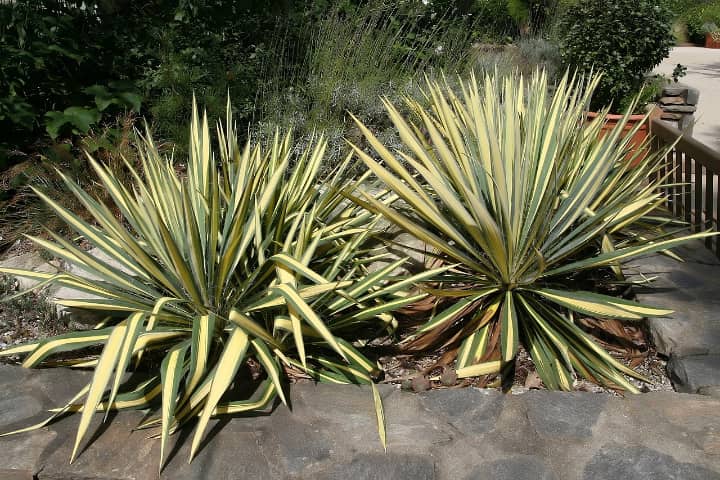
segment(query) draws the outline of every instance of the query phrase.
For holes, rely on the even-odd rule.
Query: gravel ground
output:
[[[35,292],[7,301],[0,301],[0,346],[0,350],[16,345],[61,333],[67,330],[66,325],[57,317],[55,308],[48,300],[44,294]],[[19,292],[19,286],[17,281],[6,276],[0,276],[0,300],[3,300]],[[0,357],[0,362],[15,361],[12,357]]]
[[[379,359],[385,373],[383,383],[400,384],[403,388],[422,391],[432,388],[455,388],[468,386],[485,387],[499,387],[497,379],[484,377],[478,378],[458,379],[454,377],[453,362],[447,367],[439,366],[441,355],[418,356],[406,355],[389,355]],[[666,360],[657,354],[647,340],[641,329],[640,333],[634,330],[635,341],[642,350],[638,355],[638,349],[627,349],[617,348],[612,351],[613,356],[622,363],[648,379],[649,384],[627,376],[628,380],[642,392],[659,391],[675,391],[667,375]],[[536,372],[534,365],[526,350],[521,347],[518,356],[513,384],[510,389],[511,394],[522,394],[534,389],[546,389]],[[619,392],[599,386],[580,377],[575,377],[574,390],[609,394],[620,396]]]

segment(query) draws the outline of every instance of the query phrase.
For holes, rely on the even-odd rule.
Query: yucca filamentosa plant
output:
[[[656,228],[647,228],[649,216],[662,223],[654,213],[664,202],[663,177],[660,173],[663,152],[647,155],[641,150],[629,156],[629,136],[623,137],[624,120],[607,136],[600,136],[601,119],[588,125],[583,114],[600,77],[585,79],[566,76],[551,89],[544,72],[537,72],[528,79],[521,76],[470,78],[456,95],[447,85],[430,82],[427,87],[427,108],[412,100],[407,100],[417,116],[406,120],[390,102],[384,103],[405,147],[403,151],[389,151],[360,121],[356,121],[375,155],[370,155],[355,145],[355,151],[377,178],[403,201],[391,204],[380,202],[361,188],[352,195],[355,201],[433,248],[435,260],[453,266],[422,287],[436,298],[432,316],[404,343],[411,351],[444,348],[457,351],[457,372],[460,377],[495,374],[514,364],[520,343],[526,348],[547,388],[571,390],[575,373],[610,388],[638,391],[625,376],[643,378],[614,359],[577,325],[576,315],[634,321],[644,317],[665,315],[671,311],[604,294],[582,280],[590,270],[615,269],[626,259],[662,250],[705,234],[673,238]],[[635,158],[640,164],[629,167]]]
[[[171,160],[160,155],[148,132],[138,147],[142,168],[127,165],[135,180],[130,189],[121,183],[105,167],[89,157],[89,161],[113,202],[104,206],[63,175],[65,182],[91,215],[92,223],[63,208],[40,191],[36,193],[84,239],[103,253],[108,262],[49,231],[54,241],[32,238],[40,247],[89,273],[86,277],[65,272],[55,275],[8,269],[1,272],[70,287],[95,298],[57,300],[60,305],[115,314],[92,330],[74,332],[5,350],[0,355],[24,354],[24,367],[47,365],[56,353],[66,352],[61,364],[95,369],[91,382],[48,420],[75,410],[81,417],[72,457],[76,455],[95,412],[160,405],[159,415],[141,427],[158,427],[161,440],[161,466],[168,436],[193,419],[198,418],[190,456],[195,455],[210,417],[266,408],[276,397],[285,402],[283,375],[288,369],[325,382],[371,384],[378,367],[355,348],[353,343],[392,328],[394,321],[390,311],[424,296],[406,293],[409,285],[428,276],[428,272],[388,284],[388,275],[402,260],[370,273],[366,266],[379,257],[370,241],[376,216],[347,202],[339,190],[358,181],[344,174],[349,159],[321,184],[317,177],[326,144],[321,139],[300,153],[293,152],[290,136],[276,135],[272,144],[239,146],[230,113],[224,126],[218,126],[218,147],[214,148],[206,118],[200,119],[195,108],[186,175],[178,175]],[[253,396],[228,402],[221,399],[234,382],[258,385]],[[150,377],[137,386],[122,383],[128,369],[142,372]],[[263,372],[257,381],[237,373],[249,360]],[[373,386],[382,442],[385,436],[381,402]],[[102,354],[89,361],[83,348],[102,345]],[[78,360],[67,359],[67,351],[78,351]]]

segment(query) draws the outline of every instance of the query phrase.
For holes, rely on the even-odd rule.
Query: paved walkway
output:
[[[716,150],[720,150],[720,49],[708,49],[700,47],[674,47],[671,52],[669,58],[665,59],[654,71],[670,76],[675,66],[679,63],[687,67],[687,75],[679,81],[700,91],[700,99],[696,114],[697,122],[694,128],[693,136],[702,142]]]

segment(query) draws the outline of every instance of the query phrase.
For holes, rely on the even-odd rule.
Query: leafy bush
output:
[[[58,136],[63,128],[68,127],[76,132],[86,133],[100,118],[102,112],[115,114],[125,108],[139,110],[141,102],[134,85],[116,81],[114,69],[107,63],[117,56],[109,41],[112,37],[96,9],[86,6],[84,2],[30,1],[0,2],[0,112],[0,143],[10,147],[22,146],[33,141],[44,126],[53,138]]]
[[[147,408],[156,397],[161,404],[159,417],[144,423],[142,427],[159,426],[163,458],[168,435],[199,416],[190,454],[194,457],[210,416],[263,409],[279,397],[284,403],[283,368],[332,383],[371,383],[378,367],[351,344],[393,327],[393,317],[387,312],[425,295],[405,295],[402,289],[415,278],[387,285],[387,276],[402,260],[369,275],[365,264],[378,258],[369,243],[374,216],[346,204],[339,188],[353,183],[340,165],[321,190],[315,181],[326,146],[322,140],[295,155],[289,137],[276,136],[267,148],[250,144],[240,148],[228,106],[228,119],[219,133],[217,157],[213,153],[207,120],[193,116],[187,174],[179,177],[170,160],[162,157],[148,134],[140,148],[141,172],[127,164],[135,179],[132,191],[124,186],[105,167],[89,159],[112,200],[110,206],[97,201],[64,174],[66,185],[92,215],[91,224],[37,191],[59,216],[108,259],[96,258],[74,244],[49,231],[55,242],[32,238],[41,247],[88,273],[88,277],[67,273],[54,275],[6,269],[1,272],[67,286],[95,298],[62,299],[60,305],[115,314],[93,330],[74,332],[4,351],[0,355],[25,354],[24,367],[38,367],[53,354],[103,344],[102,355],[90,362],[83,357],[63,363],[95,368],[93,380],[45,423],[69,411],[82,412],[73,453],[75,458],[94,412],[126,408]],[[249,400],[220,401],[232,382],[240,382],[257,392]],[[123,384],[123,374],[130,368],[145,370],[151,377],[139,385]],[[250,375],[244,365],[251,359],[260,378]],[[380,421],[382,413],[378,394],[374,392]],[[288,173],[288,166],[296,155],[295,167]]]
[[[557,0],[507,0],[507,8],[510,15],[520,26],[520,30],[524,33],[539,33],[546,29],[548,22],[556,12],[560,2]]]
[[[381,183],[400,197],[404,204],[388,205],[362,189],[354,197],[356,202],[424,242],[435,251],[433,258],[453,267],[422,288],[435,296],[434,314],[404,345],[411,350],[446,347],[448,352],[457,351],[457,375],[463,377],[511,371],[520,343],[528,350],[547,388],[571,390],[575,372],[591,381],[617,389],[638,391],[623,375],[643,378],[605,353],[575,322],[576,315],[637,321],[646,316],[663,315],[670,311],[596,292],[604,285],[600,274],[595,282],[588,274],[640,255],[662,250],[699,235],[667,239],[653,228],[644,228],[643,217],[657,209],[665,200],[657,174],[665,152],[651,154],[634,169],[626,159],[631,135],[623,136],[624,120],[607,136],[599,137],[602,121],[584,125],[585,107],[599,81],[597,75],[586,83],[564,77],[551,95],[546,75],[538,72],[529,79],[491,77],[465,82],[460,97],[442,84],[430,83],[426,91],[432,100],[429,109],[410,101],[418,123],[409,123],[389,101],[384,104],[410,155],[391,153],[359,120],[358,125],[382,164],[355,145],[354,150]]]
[[[682,17],[686,22],[689,38],[693,43],[704,44],[705,40],[705,34],[711,31],[716,31],[720,30],[720,1],[712,1],[702,4],[693,6],[685,11]]]
[[[653,0],[599,0],[582,2],[568,8],[560,24],[560,52],[563,62],[567,67],[587,73],[593,70],[604,73],[592,102],[592,108],[598,109],[613,104],[616,110],[624,110],[642,89],[646,75],[668,55],[673,42],[671,31],[672,13],[667,7]]]
[[[382,2],[372,2],[348,11],[340,9],[323,14],[313,26],[308,49],[292,49],[292,37],[281,36],[268,50],[274,54],[268,60],[267,77],[258,101],[256,113],[259,119],[257,135],[270,136],[277,125],[293,129],[302,143],[319,131],[326,135],[330,142],[328,168],[340,163],[345,153],[345,137],[353,138],[357,134],[347,113],[353,111],[389,141],[393,141],[394,135],[377,99],[383,95],[399,98],[404,94],[419,94],[417,87],[423,75],[433,76],[442,70],[450,73],[466,71],[471,64],[471,30],[465,30],[444,20],[432,27],[425,26],[426,18],[415,10],[406,11]]]

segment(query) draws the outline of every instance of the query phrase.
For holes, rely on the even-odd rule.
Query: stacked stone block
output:
[[[672,123],[680,130],[689,135],[692,135],[693,127],[695,120],[694,114],[697,109],[699,97],[699,92],[697,89],[676,83],[663,88],[662,95],[658,102],[659,106],[662,110],[662,114],[661,119]]]

